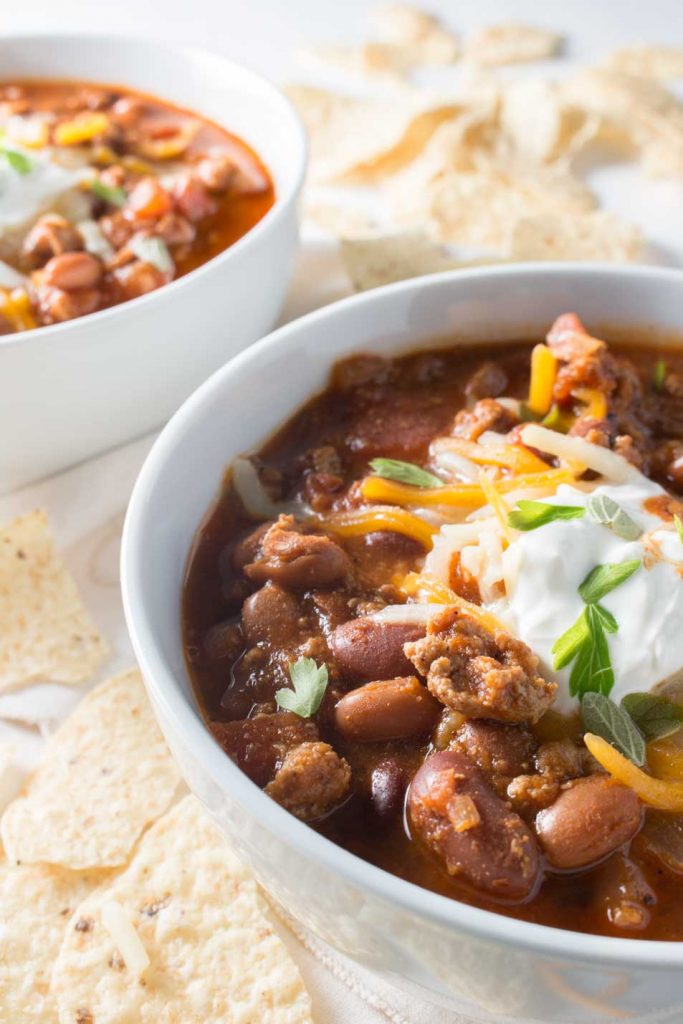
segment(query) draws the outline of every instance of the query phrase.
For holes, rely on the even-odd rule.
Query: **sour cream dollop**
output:
[[[615,683],[610,695],[616,702],[631,692],[644,691],[683,668],[683,544],[674,528],[644,508],[646,500],[667,494],[660,486],[636,472],[624,484],[603,484],[590,493],[611,497],[643,531],[641,538],[627,542],[587,513],[581,518],[567,521],[557,520],[531,531],[518,533],[503,555],[508,583],[506,596],[488,607],[540,657],[542,675],[559,682],[555,709],[569,713],[577,704],[569,692],[571,665],[557,672],[553,669],[552,647],[561,635],[575,622],[585,605],[577,589],[595,566],[639,559],[642,567],[602,599],[601,604],[615,616],[619,632],[607,636]],[[589,495],[569,485],[561,485],[553,497],[540,499],[548,503],[585,507]]]
[[[11,142],[12,148],[22,154],[31,163],[26,173],[21,173],[10,165],[5,158],[0,159],[0,240],[29,227],[44,213],[51,211],[70,213],[73,206],[83,217],[87,215],[89,206],[79,185],[86,175],[82,168],[76,169],[62,167],[53,160],[48,150],[40,151],[25,150]]]

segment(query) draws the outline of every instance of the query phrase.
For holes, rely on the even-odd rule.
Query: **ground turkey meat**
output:
[[[532,734],[524,725],[508,725],[482,719],[477,719],[464,722],[449,744],[449,749],[460,751],[484,771],[500,795],[504,795],[511,778],[532,770],[536,743]]]
[[[302,533],[293,516],[281,515],[261,539],[259,558],[243,567],[245,574],[253,581],[260,584],[270,580],[287,590],[300,591],[316,588],[330,587],[349,578],[351,573],[351,564],[348,557],[338,544],[327,536]]]
[[[537,674],[538,659],[525,644],[501,630],[491,632],[470,616],[451,608],[431,620],[426,638],[405,645],[404,650],[420,674],[426,678],[429,689],[441,703],[471,718],[487,718],[503,722],[536,722],[553,702],[557,686]]]
[[[461,410],[456,416],[453,431],[454,436],[476,441],[484,432],[489,430],[505,434],[517,424],[518,419],[513,412],[499,402],[492,398],[485,398],[476,402],[472,409]]]
[[[302,820],[311,821],[322,817],[340,804],[348,794],[351,780],[351,770],[346,760],[338,755],[329,744],[321,742],[306,742],[289,751],[274,778],[266,787],[265,791],[283,807]]]

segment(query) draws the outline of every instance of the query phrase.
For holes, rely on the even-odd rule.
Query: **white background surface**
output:
[[[317,79],[309,66],[299,58],[300,49],[315,42],[352,42],[367,38],[371,3],[353,0],[93,0],[0,0],[0,32],[63,30],[143,34],[215,49],[278,81]],[[0,522],[40,504],[47,508],[58,542],[89,606],[116,652],[107,670],[124,667],[131,659],[118,596],[118,539],[127,497],[150,442],[142,441],[18,494],[0,500]],[[567,34],[566,59],[506,72],[512,74],[564,74],[578,63],[594,62],[617,46],[642,42],[683,44],[683,0],[457,0],[434,0],[427,8],[437,11],[461,34],[503,20],[526,20]],[[594,171],[589,180],[597,190],[604,206],[638,223],[654,244],[652,255],[658,261],[683,266],[683,182],[647,182],[632,168],[615,166]],[[401,1003],[356,974],[339,983],[340,965],[331,973],[291,938],[290,942],[314,995],[319,1024],[374,1024],[388,1020],[408,1024],[437,1017]],[[291,318],[349,291],[332,245],[307,234],[283,318]],[[31,761],[40,743],[38,731],[19,731],[0,721],[0,739],[10,732],[19,739],[24,762]],[[50,697],[60,718],[74,697],[55,687]],[[458,70],[441,74],[440,85],[457,80]],[[0,717],[13,698],[0,698]],[[362,989],[361,997],[347,990],[349,985]]]

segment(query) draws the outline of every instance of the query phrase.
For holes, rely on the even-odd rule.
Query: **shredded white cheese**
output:
[[[606,448],[592,444],[582,438],[565,435],[531,422],[522,428],[521,435],[524,444],[555,456],[581,463],[590,469],[618,483],[624,482],[637,472],[626,459]]]
[[[140,979],[150,964],[150,959],[140,938],[127,912],[121,904],[116,901],[112,900],[103,905],[101,909],[101,922],[103,927],[107,931],[124,961],[127,969],[136,979]]]

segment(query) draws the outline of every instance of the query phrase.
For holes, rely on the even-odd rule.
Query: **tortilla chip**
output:
[[[82,604],[74,581],[55,551],[47,517],[41,509],[14,520],[0,530],[0,691],[41,680],[73,684],[84,681],[93,674],[107,653],[107,646]]]
[[[648,78],[652,78],[664,81],[683,77],[683,47],[642,45],[623,48],[611,54],[605,62],[610,69]]]
[[[639,150],[642,166],[652,176],[677,176],[683,174],[683,104],[673,93],[654,80],[603,69],[591,69],[581,73],[564,83],[563,91],[569,102],[604,119],[615,131],[626,137]]]
[[[326,233],[338,238],[370,234],[377,230],[377,224],[365,212],[355,207],[338,205],[332,203],[316,202],[306,204],[304,208],[304,220],[312,223]]]
[[[510,158],[483,159],[472,169],[443,172],[422,183],[420,190],[415,190],[412,182],[394,183],[389,196],[396,221],[427,224],[436,239],[458,245],[480,247],[507,254],[513,229],[520,219],[530,216],[555,213],[580,213],[594,208],[594,198],[587,186],[566,169],[555,165],[543,166],[530,165]]]
[[[464,60],[482,66],[497,66],[545,59],[555,56],[562,41],[562,36],[548,30],[517,23],[510,23],[502,25],[491,26],[476,33],[467,43],[464,53]]]
[[[592,211],[587,213],[557,214],[532,217],[521,219],[513,230],[510,246],[510,256],[517,260],[592,260],[622,263],[637,261],[642,251],[643,240],[640,231],[635,227],[621,221],[612,214],[604,211]]]
[[[0,830],[8,859],[18,863],[46,862],[74,869],[117,866],[125,863],[141,832],[168,808],[181,779],[156,723],[138,670],[131,670],[91,690],[59,730],[49,739],[38,767],[27,782],[21,795],[8,806],[0,822]]]
[[[439,124],[455,114],[459,108],[454,104],[406,92],[399,102],[386,99],[363,99],[302,85],[288,86],[288,94],[297,107],[308,129],[310,145],[310,180],[314,182],[341,181],[367,183],[394,172],[412,160],[422,149]]]
[[[451,63],[459,57],[460,45],[457,36],[444,27],[436,17],[416,7],[395,3],[390,3],[382,6],[374,12],[373,22],[379,36],[388,43],[392,44],[410,58],[409,62],[412,66],[447,64]]]
[[[11,866],[0,854],[0,1020],[13,1024],[50,1024],[57,1020],[57,1007],[50,990],[51,973],[72,913],[86,897],[110,873],[106,872],[72,872],[43,865]]]
[[[191,1021],[219,1024],[235,1021],[268,1024],[311,1024],[311,1005],[298,970],[269,922],[266,907],[253,880],[249,878],[194,797],[187,797],[156,823],[143,837],[127,869],[84,900],[71,921],[53,972],[52,987],[58,1006],[60,1024],[84,1021],[100,1024],[187,1024]],[[102,909],[114,902],[125,911],[151,962],[141,979],[132,974],[110,933],[102,924]]]
[[[15,743],[8,741],[0,743],[0,815],[19,792],[25,773],[19,765]]]
[[[528,160],[543,163],[563,157],[571,157],[584,148],[588,140],[582,133],[588,120],[587,115],[566,104],[557,85],[537,79],[524,79],[508,84],[501,94],[501,127],[517,153]],[[589,135],[593,138],[595,130],[594,125]]]
[[[356,290],[365,290],[402,280],[434,273],[455,268],[459,265],[445,255],[441,247],[433,242],[424,230],[417,229],[363,238],[349,238],[341,240],[340,251],[342,261]]]

